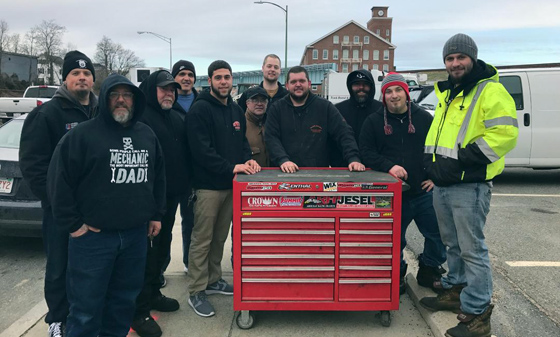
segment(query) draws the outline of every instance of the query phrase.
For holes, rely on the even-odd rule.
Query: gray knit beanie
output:
[[[445,57],[451,54],[458,53],[462,53],[468,56],[476,63],[478,50],[477,46],[474,40],[469,36],[465,34],[460,33],[455,35],[448,39],[444,46],[443,51],[443,58],[445,63]]]

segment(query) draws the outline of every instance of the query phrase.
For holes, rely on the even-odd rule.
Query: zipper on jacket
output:
[[[435,154],[437,151],[438,144],[439,140],[443,127],[444,122],[446,118],[447,113],[452,100],[450,100],[446,103],[446,107],[442,118],[438,127],[438,132],[436,136],[434,151],[434,162],[435,160]]]

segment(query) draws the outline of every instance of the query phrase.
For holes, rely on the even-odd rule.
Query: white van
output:
[[[505,167],[526,167],[538,169],[560,168],[560,68],[537,68],[533,69],[505,69],[499,70],[499,79],[513,98],[516,105],[519,130],[519,135],[516,148],[507,154],[505,158]],[[437,98],[434,91],[418,104],[433,113],[437,103]]]

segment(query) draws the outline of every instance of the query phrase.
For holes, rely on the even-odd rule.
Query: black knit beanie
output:
[[[175,78],[179,72],[186,69],[192,71],[194,76],[194,84],[196,81],[196,73],[194,65],[192,62],[185,60],[180,60],[174,64],[172,70],[171,75]]]
[[[62,73],[63,81],[65,81],[67,76],[71,70],[78,68],[83,69],[87,69],[91,71],[94,82],[95,80],[95,70],[92,61],[84,54],[79,51],[75,50],[69,52],[65,55],[62,69]]]

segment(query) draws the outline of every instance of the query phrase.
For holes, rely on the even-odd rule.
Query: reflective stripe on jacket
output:
[[[437,186],[444,186],[464,182],[476,182],[489,181],[502,172],[504,168],[504,156],[516,146],[518,131],[516,110],[514,100],[499,81],[497,71],[492,77],[480,80],[477,84],[465,97],[462,91],[451,101],[449,101],[450,89],[442,91],[435,84],[435,89],[439,102],[436,108],[433,122],[426,139],[425,148],[425,165],[429,176]]]

